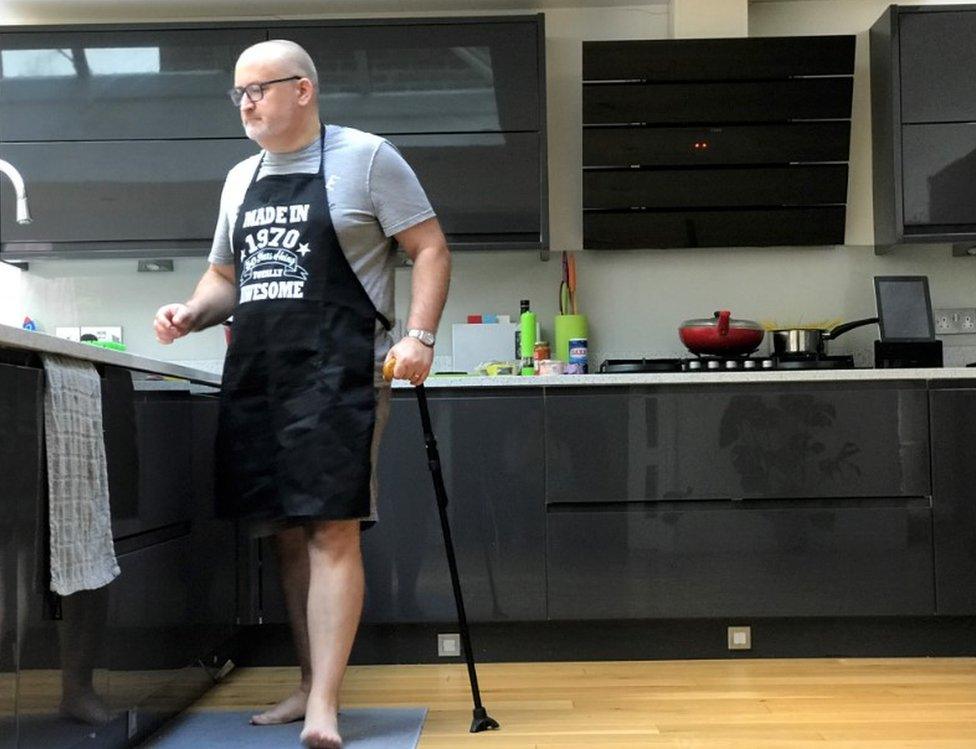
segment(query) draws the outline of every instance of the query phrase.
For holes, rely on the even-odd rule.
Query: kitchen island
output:
[[[226,651],[237,631],[236,528],[212,517],[212,464],[218,375],[147,358],[58,339],[39,333],[0,326],[0,464],[3,486],[0,495],[0,677],[0,746],[124,746],[139,740],[206,690],[227,658]],[[61,597],[49,592],[47,477],[43,432],[44,372],[40,354],[55,353],[94,363],[102,381],[102,417],[109,482],[112,537],[121,574],[105,587]]]

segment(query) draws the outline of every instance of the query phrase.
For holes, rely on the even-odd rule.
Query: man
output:
[[[221,322],[233,313],[232,338],[224,368],[217,450],[219,510],[273,529],[293,635],[301,667],[301,681],[295,692],[273,708],[252,718],[254,724],[280,723],[305,718],[301,742],[310,747],[341,747],[337,724],[338,693],[360,618],[364,588],[359,522],[376,519],[373,466],[390,396],[380,373],[386,356],[396,357],[395,377],[421,385],[431,370],[433,339],[447,294],[451,262],[443,232],[413,172],[387,140],[363,132],[319,122],[316,69],[307,52],[292,42],[276,40],[250,46],[238,59],[231,99],[238,106],[245,131],[264,151],[232,168],[226,181],[209,265],[189,302],[161,307],[154,320],[157,337],[162,343]],[[407,335],[390,349],[387,329],[393,312],[393,239],[413,261],[412,294]]]

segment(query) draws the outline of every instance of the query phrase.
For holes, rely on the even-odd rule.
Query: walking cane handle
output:
[[[393,374],[396,363],[396,359],[394,357],[390,357],[385,362],[383,366],[383,377],[385,381],[390,382],[393,380]]]

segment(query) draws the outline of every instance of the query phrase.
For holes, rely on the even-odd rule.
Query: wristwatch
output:
[[[415,338],[427,347],[433,348],[435,343],[436,338],[434,333],[430,331],[422,329],[409,329],[406,334],[409,337]]]

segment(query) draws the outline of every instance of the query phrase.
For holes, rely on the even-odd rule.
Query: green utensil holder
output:
[[[575,338],[588,338],[588,323],[586,315],[576,314],[574,315],[556,315],[554,319],[554,326],[555,348],[553,355],[557,359],[568,363],[568,341]]]

